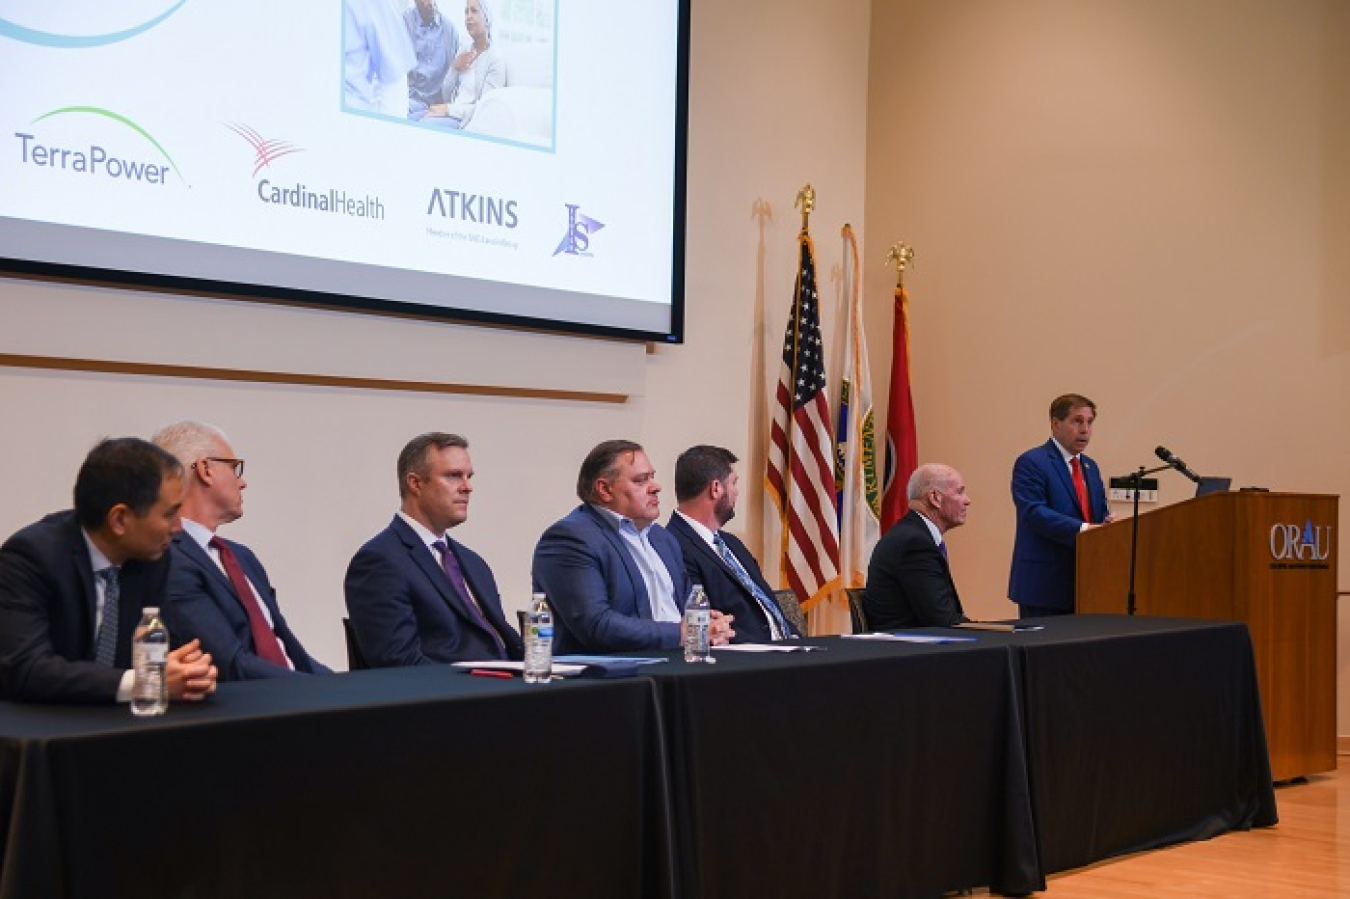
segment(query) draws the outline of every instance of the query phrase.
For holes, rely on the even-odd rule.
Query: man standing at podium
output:
[[[1054,399],[1050,407],[1051,438],[1044,444],[1020,455],[1013,468],[1011,491],[1018,515],[1008,595],[1019,607],[1022,618],[1069,614],[1075,610],[1076,542],[1079,533],[1091,527],[1115,520],[1108,507],[1104,485],[1097,464],[1083,453],[1090,442],[1097,406],[1083,395],[1067,394]]]

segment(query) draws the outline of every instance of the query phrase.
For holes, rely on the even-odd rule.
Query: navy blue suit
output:
[[[680,643],[680,623],[654,621],[643,576],[616,527],[585,503],[545,531],[538,542],[533,556],[532,573],[536,588],[545,592],[554,614],[554,651],[559,654],[584,652],[598,653],[677,648]],[[678,542],[656,523],[648,531],[649,541],[664,562],[674,586],[677,607],[681,607],[688,592],[683,559]]]
[[[498,658],[497,643],[458,594],[433,553],[418,534],[397,514],[388,527],[365,544],[351,560],[344,583],[346,603],[357,644],[370,667],[394,667]],[[508,658],[519,661],[524,655],[520,635],[506,622],[494,576],[483,558],[454,540],[446,540],[459,563],[466,581],[485,617],[504,642]]]
[[[331,673],[328,669],[308,654],[285,620],[265,570],[253,552],[241,544],[219,538],[231,549],[244,573],[266,605],[277,637],[295,667],[295,672],[259,657],[256,653],[248,616],[228,577],[191,535],[181,532],[174,537],[171,550],[172,564],[169,580],[169,602],[165,612],[165,621],[175,645],[182,645],[195,637],[201,640],[202,648],[212,656],[222,681],[255,679],[301,673]]]
[[[863,604],[869,627],[874,631],[888,631],[909,627],[947,627],[967,621],[947,561],[921,515],[912,509],[891,527],[876,545],[870,558]]]
[[[1075,609],[1076,575],[1076,539],[1085,520],[1069,468],[1052,438],[1041,446],[1023,453],[1014,464],[1011,489],[1017,513],[1017,525],[1008,592],[1009,598],[1020,606],[1070,613]],[[1096,462],[1080,454],[1093,522],[1101,522],[1109,513],[1104,484]]]
[[[54,513],[16,533],[0,549],[0,698],[35,702],[115,702],[124,671],[130,667],[131,638],[145,606],[164,606],[170,562],[167,555],[152,562],[129,560],[121,566],[116,662],[113,668],[95,663],[96,594],[93,569],[87,546],[73,511]]]
[[[736,633],[733,642],[766,642],[772,640],[772,631],[759,602],[712,546],[678,514],[671,514],[666,530],[679,541],[689,582],[702,584],[713,608],[735,618],[732,626]],[[723,541],[767,599],[776,604],[775,593],[764,579],[757,561],[740,540],[728,532],[720,531]],[[800,636],[800,631],[784,616],[790,635]]]

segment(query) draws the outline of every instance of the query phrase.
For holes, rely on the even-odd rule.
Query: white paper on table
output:
[[[730,644],[716,645],[711,648],[715,651],[728,651],[754,653],[777,652],[802,652],[821,649],[817,646],[786,643],[767,644],[759,643],[743,643],[739,644]]]

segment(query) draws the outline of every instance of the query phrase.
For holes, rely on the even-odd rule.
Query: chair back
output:
[[[869,628],[865,611],[863,605],[863,601],[865,593],[865,588],[847,588],[846,592],[848,600],[853,633],[858,634],[869,633]]]
[[[794,591],[790,589],[774,590],[774,597],[785,618],[803,635],[808,635],[807,618]]]
[[[364,657],[357,642],[352,624],[348,617],[343,617],[342,620],[346,643],[350,671],[368,670],[369,666]]]

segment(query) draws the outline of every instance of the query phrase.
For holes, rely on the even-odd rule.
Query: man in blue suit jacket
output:
[[[651,464],[641,445],[627,440],[610,440],[596,446],[582,463],[576,491],[583,504],[545,531],[535,549],[532,568],[535,587],[545,593],[554,612],[554,649],[557,654],[621,652],[676,648],[682,644],[683,607],[688,590],[682,554],[677,541],[655,523],[659,515],[659,487]],[[725,643],[734,635],[728,618],[713,610],[712,642]]]
[[[19,531],[0,547],[0,700],[83,703],[130,701],[134,682],[131,660],[132,636],[145,607],[164,607],[169,561],[167,555],[172,535],[178,530],[182,477],[177,460],[154,445],[132,437],[101,441],[88,455],[76,479],[73,510],[53,514]],[[195,640],[168,653],[165,675],[171,700],[201,700],[215,691],[218,671]]]
[[[447,531],[467,519],[473,469],[465,438],[435,431],[413,439],[404,448],[397,463],[402,507],[388,527],[365,544],[352,559],[345,580],[346,602],[357,645],[372,668],[497,659],[519,660],[524,656],[521,638],[505,619],[495,578],[483,558],[448,536]]]
[[[759,564],[742,542],[722,528],[734,517],[739,491],[739,477],[733,466],[738,458],[726,448],[702,445],[687,449],[676,461],[675,480],[678,508],[670,517],[666,530],[679,541],[689,582],[703,584],[711,606],[735,620],[736,642],[761,642],[801,637],[800,630],[783,612],[772,589],[764,579]]]
[[[1115,520],[1108,507],[1104,484],[1097,464],[1083,453],[1090,441],[1096,414],[1095,404],[1084,396],[1069,394],[1057,398],[1050,406],[1051,440],[1022,454],[1014,464],[1011,491],[1018,515],[1008,595],[1020,607],[1022,618],[1073,613],[1075,608],[1077,535],[1084,529]],[[1086,510],[1075,482],[1075,466],[1081,473]]]
[[[264,567],[248,547],[217,536],[218,528],[243,516],[244,462],[238,458],[224,433],[210,425],[185,420],[166,427],[155,434],[152,441],[177,457],[185,469],[185,491],[181,510],[183,530],[173,540],[168,604],[164,618],[175,643],[196,636],[217,661],[223,680],[241,680],[301,674],[330,673],[329,669],[309,655],[284,618]],[[229,571],[237,563],[237,574]]]

